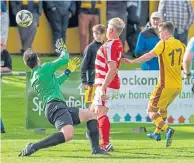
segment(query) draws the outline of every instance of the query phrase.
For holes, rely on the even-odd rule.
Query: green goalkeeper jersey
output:
[[[32,71],[30,79],[31,85],[34,91],[35,91],[42,102],[43,104],[43,108],[45,108],[45,105],[49,102],[53,100],[62,101],[66,102],[65,101],[64,97],[61,90],[60,85],[69,77],[64,73],[56,78],[55,74],[56,70],[68,63],[69,57],[69,53],[65,50],[63,50],[60,56],[57,60],[50,62],[45,63],[32,69]]]

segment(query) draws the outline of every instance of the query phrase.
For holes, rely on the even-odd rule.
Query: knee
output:
[[[72,140],[74,136],[74,130],[73,126],[69,125],[65,126],[60,130],[63,134],[66,142]]]
[[[88,118],[88,122],[90,120],[97,119],[97,117],[96,113],[95,113],[91,111],[89,111]]]
[[[104,115],[107,115],[108,109],[103,107],[104,108],[98,108],[97,111],[97,116],[100,117]]]
[[[73,131],[69,131],[65,133],[63,133],[65,138],[65,141],[69,141],[73,139],[74,135],[74,132]]]
[[[108,115],[106,113],[102,112],[98,112],[97,117],[98,115],[98,119],[101,117],[106,116],[104,115]]]

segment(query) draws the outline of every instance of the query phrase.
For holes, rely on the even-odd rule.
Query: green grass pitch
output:
[[[1,116],[5,125],[6,133],[1,135],[1,162],[4,163],[190,163],[194,162],[194,125],[175,125],[171,126],[176,130],[173,140],[172,146],[169,148],[165,148],[165,134],[162,135],[162,141],[158,142],[152,140],[148,140],[143,132],[137,133],[132,132],[132,128],[137,127],[146,127],[148,132],[152,132],[154,128],[153,124],[133,123],[124,123],[112,124],[111,133],[111,143],[115,146],[115,151],[109,156],[91,156],[89,140],[85,138],[85,124],[76,127],[74,140],[68,143],[46,149],[41,150],[29,157],[19,158],[18,155],[21,149],[29,142],[35,142],[43,138],[56,131],[55,129],[46,129],[46,134],[38,134],[34,132],[34,130],[25,130],[26,101],[25,77],[3,77],[1,85]],[[27,69],[23,64],[22,57],[18,56],[12,56],[13,64],[13,71],[26,71]],[[55,59],[50,57],[49,57],[41,57],[43,62]],[[139,67],[139,65],[132,67],[127,67],[122,65],[122,69],[129,69]]]

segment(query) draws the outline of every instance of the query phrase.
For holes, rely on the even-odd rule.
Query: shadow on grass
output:
[[[176,158],[183,159],[189,159],[194,158],[194,156],[190,155],[182,155],[176,154],[168,155],[161,153],[162,154],[154,153],[150,153],[154,150],[158,150],[153,148],[148,148],[148,153],[140,151],[141,152],[134,151],[134,152],[131,150],[137,150],[137,148],[133,148],[130,150],[117,150],[113,153],[109,153],[112,155],[90,155],[90,150],[82,149],[81,152],[85,152],[89,154],[87,156],[87,154],[80,156],[79,153],[80,151],[81,150],[72,150],[67,152],[71,152],[79,154],[78,155],[63,155],[60,153],[61,154],[52,155],[53,158],[58,157],[65,158],[69,158],[76,159],[74,158],[87,159],[91,158],[100,159],[167,159],[178,159]],[[49,152],[54,152],[58,151],[61,152],[63,151],[59,150],[55,149],[57,150],[49,150]],[[36,156],[33,155],[29,157],[36,157],[36,158],[40,157],[44,157],[44,155]],[[182,149],[190,149],[192,148],[184,147]],[[180,149],[178,148],[167,148],[169,149]],[[119,156],[116,154],[125,154]],[[188,152],[194,153],[194,151],[190,151]],[[45,155],[45,157],[48,157],[48,155]],[[149,152],[149,150],[153,150]],[[141,148],[144,149],[145,151],[145,148]],[[161,148],[157,148],[160,149],[162,149]],[[166,149],[166,148],[162,148],[164,149]],[[130,152],[125,152],[128,151]]]
[[[169,157],[165,155],[165,156],[157,154],[152,154],[148,155],[147,153],[133,153],[140,156],[134,156],[129,154],[128,156],[124,155],[120,156],[108,155],[107,156],[105,155],[83,156],[79,156],[75,155],[71,156],[69,155],[65,155],[61,156],[57,155],[56,156],[52,155],[53,158],[58,157],[64,158],[81,159],[90,159],[88,158],[93,159],[91,158],[100,159],[173,159],[177,158],[182,159],[187,159],[185,158],[190,159],[194,157],[192,156],[188,156],[184,155],[184,156],[177,155],[169,156]],[[29,156],[31,157],[40,158],[45,157],[42,155],[38,156]],[[148,156],[142,156],[142,154],[146,155]],[[44,156],[46,157],[48,157],[48,156]]]

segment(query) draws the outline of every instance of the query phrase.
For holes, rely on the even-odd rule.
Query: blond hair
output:
[[[112,27],[116,29],[117,33],[120,35],[125,27],[125,22],[121,19],[118,17],[114,18],[113,18],[109,20],[108,24],[112,26]]]

